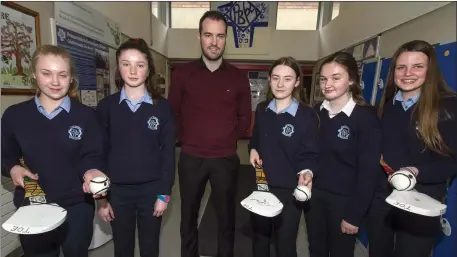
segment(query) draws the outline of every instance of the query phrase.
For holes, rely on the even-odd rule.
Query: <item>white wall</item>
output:
[[[399,46],[404,43],[415,39],[419,39],[427,41],[432,44],[439,43],[443,44],[457,41],[457,28],[456,24],[457,10],[457,6],[456,1],[447,5],[401,25],[393,29],[382,34],[380,42],[380,57],[391,57]]]
[[[168,50],[168,34],[169,28],[163,24],[160,20],[153,15],[152,16],[152,22],[151,26],[152,34],[152,44],[151,48],[161,54],[165,56],[167,56]]]
[[[121,31],[128,36],[134,38],[140,37],[150,44],[151,40],[151,30],[152,32],[152,38],[153,42],[152,49],[164,55],[167,55],[167,50],[166,37],[168,28],[164,25],[152,14],[150,2],[128,2],[130,3],[122,2],[82,2],[85,4],[95,9],[106,16],[120,24]],[[152,17],[152,22],[151,26],[149,25]]]
[[[320,41],[319,58],[330,54],[375,35],[393,28],[401,24],[444,6],[450,2],[372,2],[341,2],[339,15],[320,30]],[[430,30],[437,29],[428,26],[421,29],[425,32],[429,28]],[[451,23],[455,24],[455,20]]]
[[[171,9],[171,27],[174,29],[186,29],[188,28],[197,29],[199,25],[199,21],[202,15],[207,11],[208,11],[208,8],[178,8],[176,7]]]
[[[295,31],[271,30],[269,41],[268,54],[251,54],[246,55],[226,54],[224,58],[229,59],[262,60],[273,60],[283,56],[290,55],[299,60],[304,61],[317,60],[318,58],[319,31]],[[170,29],[168,32],[168,58],[198,58],[201,54],[200,45],[197,37],[198,33],[198,29]],[[227,44],[233,43],[233,38],[229,37],[227,40]]]

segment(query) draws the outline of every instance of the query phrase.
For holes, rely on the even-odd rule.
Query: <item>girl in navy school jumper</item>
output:
[[[105,221],[111,222],[115,252],[115,257],[129,257],[134,256],[136,223],[138,226],[138,234],[141,257],[157,257],[159,253],[159,238],[162,216],[167,207],[174,181],[175,163],[175,124],[169,104],[156,90],[154,77],[155,73],[154,63],[147,44],[143,39],[131,39],[120,46],[116,53],[116,58],[118,67],[116,85],[120,91],[103,99],[98,106],[97,112],[104,131],[107,157],[106,161],[107,169],[112,184],[107,199],[101,200],[99,207],[99,216]]]
[[[379,106],[383,135],[382,153],[383,159],[393,170],[407,169],[417,178],[415,189],[439,201],[444,201],[447,191],[447,182],[457,174],[457,100],[456,93],[449,88],[440,71],[435,51],[432,45],[424,41],[416,40],[404,44],[397,50],[393,56],[384,93]],[[399,256],[429,257],[441,231],[440,217],[427,217],[414,214],[392,207],[391,211],[392,227],[393,231],[390,235],[382,230],[373,231],[373,234],[381,234],[387,236],[379,239],[391,250],[395,242],[394,253],[390,252],[390,256]]]
[[[254,167],[258,165],[262,166],[271,192],[275,194],[284,206],[281,214],[273,218],[267,218],[252,213],[251,219],[254,231],[253,242],[253,257],[270,257],[270,240],[273,231],[277,257],[297,257],[296,246],[297,234],[301,215],[302,205],[293,198],[293,191],[299,183],[311,186],[312,171],[316,169],[318,152],[317,141],[318,118],[314,110],[303,102],[300,94],[302,90],[300,65],[292,58],[286,57],[275,61],[269,72],[269,82],[270,86],[266,104],[260,104],[256,110],[253,134],[249,144],[250,162]]]
[[[379,162],[381,146],[381,129],[376,113],[376,109],[365,102],[359,84],[359,76],[357,63],[352,55],[342,52],[338,52],[331,55],[324,60],[320,69],[320,88],[326,100],[315,106],[320,118],[319,139],[319,160],[317,170],[314,174],[312,196],[309,202],[309,211],[305,213],[309,245],[310,257],[346,257],[353,256],[356,237],[363,218],[367,211],[373,198],[377,182],[380,178],[380,167]]]
[[[85,193],[89,192],[88,184],[93,177],[100,176],[105,176],[100,170],[103,163],[102,143],[100,130],[94,111],[88,107],[79,103],[77,94],[78,86],[76,78],[76,70],[70,55],[64,48],[50,45],[43,45],[36,50],[31,60],[32,81],[38,90],[37,95],[28,101],[13,105],[6,109],[2,117],[1,131],[2,135],[2,176],[11,177],[13,183],[16,187],[14,194],[14,203],[17,208],[26,203],[24,187],[24,176],[37,180],[45,195],[46,203],[56,203],[67,210],[67,219],[65,223],[51,232],[35,235],[19,235],[20,240],[25,256],[29,257],[38,256],[58,256],[62,247],[64,257],[82,257],[87,256],[93,233],[94,201],[92,197]],[[22,166],[20,162],[21,157],[28,168]],[[34,201],[31,196],[30,202]]]

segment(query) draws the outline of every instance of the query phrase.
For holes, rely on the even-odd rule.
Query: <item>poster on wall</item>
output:
[[[270,2],[265,2],[261,1],[257,2],[249,1],[231,1],[215,7],[216,9],[224,15],[228,22],[228,26],[232,28],[234,37],[234,42],[235,48],[250,48],[253,46],[255,30],[256,27],[268,27]]]
[[[83,104],[85,104],[91,107],[96,107],[98,102],[110,93],[109,49],[107,45],[73,31],[56,25],[57,45],[65,47],[70,53],[73,59],[76,69],[79,85],[80,98]]]
[[[80,32],[80,33],[104,43],[112,47],[117,48],[121,43],[121,30],[119,24],[106,17],[96,10],[83,3],[68,1],[70,2],[56,1],[54,4],[54,14],[57,24],[69,29]]]
[[[33,94],[34,92],[30,79],[29,69],[32,56],[40,42],[39,23],[39,14],[15,3],[2,1],[1,6],[1,17],[0,21],[1,35],[1,60],[0,64],[1,72],[1,82],[2,94]]]
[[[359,85],[363,91],[364,88],[364,81],[362,80],[362,76],[364,64],[362,61],[358,61],[357,64],[359,76]]]
[[[357,61],[365,59],[363,58],[364,48],[364,44],[359,44],[361,45],[358,45],[353,48],[353,52],[352,54],[353,56]]]
[[[361,61],[369,59],[376,58],[378,55],[379,39],[381,37],[377,36],[351,47],[341,50],[344,52],[350,53],[357,61]]]
[[[375,37],[371,39],[364,42],[363,53],[363,59],[369,59],[377,57],[378,53],[378,37]]]

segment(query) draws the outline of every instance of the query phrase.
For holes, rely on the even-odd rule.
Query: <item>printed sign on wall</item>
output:
[[[217,6],[218,11],[224,14],[228,22],[228,26],[232,27],[234,39],[235,48],[249,48],[253,47],[255,27],[268,27],[269,13],[269,2],[234,1],[230,2]]]
[[[105,44],[76,32],[57,25],[56,28],[57,44],[66,48],[70,53],[73,59],[76,70],[80,92],[80,98],[83,104],[85,104],[91,107],[96,107],[99,100],[100,100],[109,94],[110,86],[110,71],[108,58],[109,52],[109,47]]]
[[[84,35],[97,40],[110,46],[116,48],[121,44],[121,32],[119,24],[102,15],[101,13],[90,7],[80,2],[59,2],[54,2],[54,13],[57,24],[69,29],[79,32]]]

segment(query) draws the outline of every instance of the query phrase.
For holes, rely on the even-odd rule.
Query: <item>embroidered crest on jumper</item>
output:
[[[346,139],[346,141],[349,137],[350,133],[350,128],[348,126],[344,125],[339,129],[338,130],[338,137],[342,139]]]
[[[286,124],[282,129],[282,134],[286,136],[291,137],[294,132],[294,126],[290,124]]]
[[[77,140],[81,140],[82,136],[82,131],[81,127],[74,125],[70,127],[68,131],[69,137],[70,139]]]
[[[157,130],[159,125],[159,121],[157,117],[153,116],[149,118],[147,122],[148,126],[149,129],[152,130]]]

